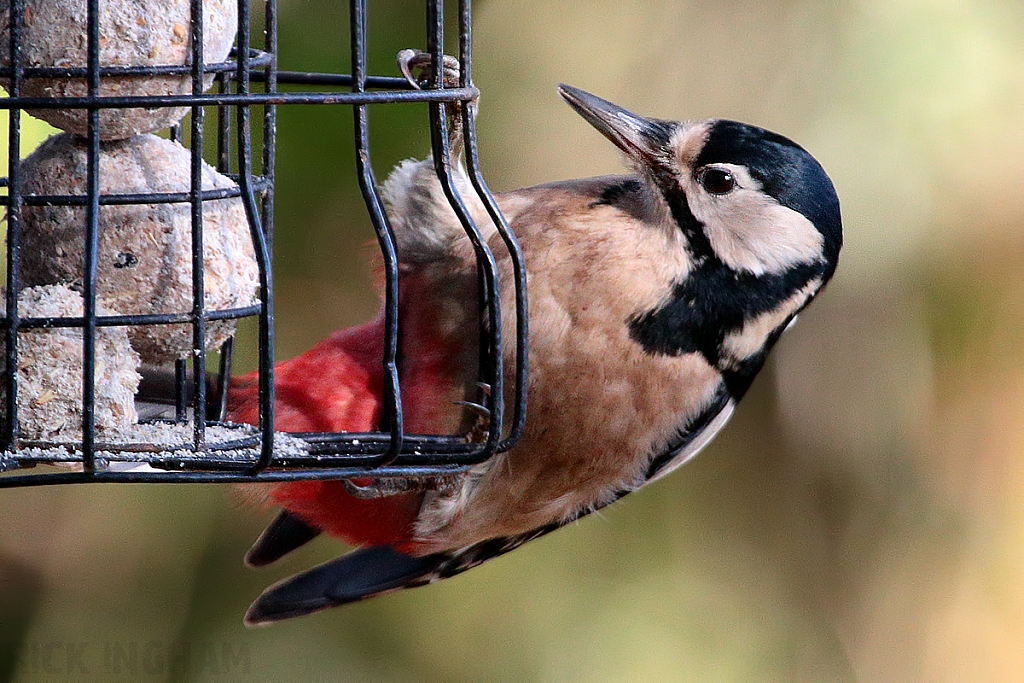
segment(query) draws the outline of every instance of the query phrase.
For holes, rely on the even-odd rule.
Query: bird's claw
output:
[[[395,479],[388,479],[372,478],[368,484],[364,485],[360,485],[351,480],[345,479],[341,481],[347,493],[352,496],[359,499],[371,499],[396,495],[405,491],[404,484],[400,484],[401,480]]]
[[[454,404],[457,405],[462,406],[468,409],[479,417],[482,418],[490,419],[490,411],[484,406],[480,404],[468,401],[455,401]]]
[[[347,479],[342,480],[343,485],[349,495],[359,499],[373,499],[398,495],[414,492],[432,490],[447,490],[455,485],[452,477],[439,476],[441,477],[405,478],[370,478],[368,484],[362,485]]]
[[[413,88],[420,90],[434,87],[433,55],[416,49],[403,49],[397,55],[398,67],[404,77]],[[444,107],[448,121],[448,132],[449,158],[453,160],[460,159],[464,151],[463,138],[463,106],[469,111],[471,116],[475,115],[476,105],[475,101],[464,105],[460,102],[448,102]],[[460,86],[461,74],[459,60],[449,55],[442,55],[441,64],[443,87],[452,88]]]
[[[474,423],[465,438],[468,443],[479,443],[487,440],[491,425],[491,412],[484,404],[471,401],[455,401],[454,403],[468,409],[475,417]],[[484,398],[484,403],[491,395],[491,387],[488,383],[478,382],[477,386]]]
[[[432,54],[414,49],[404,49],[399,52],[397,56],[398,67],[402,74],[412,87],[416,89],[422,89],[430,86],[433,80],[433,73]],[[443,81],[444,87],[458,87],[460,78],[460,65],[458,59],[449,55],[442,55],[442,61]]]
[[[342,480],[342,484],[349,495],[359,499],[372,499],[392,496],[421,491],[448,491],[458,485],[459,477],[441,476],[412,478],[406,477],[390,477],[386,478],[370,477],[361,480],[369,483],[360,484],[348,479]],[[491,412],[484,404],[471,401],[455,401],[454,404],[468,409],[475,418],[473,425],[465,437],[466,443],[479,443],[487,440],[491,423]],[[491,385],[479,381],[476,386],[482,395],[485,403],[492,393]]]

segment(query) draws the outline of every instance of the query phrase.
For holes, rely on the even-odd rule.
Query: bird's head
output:
[[[833,275],[843,241],[838,195],[822,167],[806,150],[785,137],[757,127],[729,120],[678,122],[643,117],[579,89],[562,85],[558,91],[572,108],[623,151],[642,179],[657,191],[648,194],[655,201],[663,201],[675,229],[683,232],[692,267],[685,281],[671,283],[671,291],[656,309],[639,311],[630,321],[632,337],[653,353],[676,354],[698,350],[722,370],[739,369],[747,382],[783,328]]]
[[[643,117],[579,89],[563,85],[558,90],[567,103],[624,152],[636,170],[656,185],[688,239],[695,258],[713,256],[731,269],[756,275],[780,273],[796,265],[817,262],[824,266],[824,280],[834,271],[842,241],[839,201],[830,179],[817,161],[801,147],[785,137],[754,126],[727,120],[677,122]]]

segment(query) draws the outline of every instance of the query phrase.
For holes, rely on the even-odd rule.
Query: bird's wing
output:
[[[283,509],[265,530],[245,555],[245,562],[247,566],[256,568],[271,564],[292,551],[304,545],[321,534],[321,529],[309,524]]]
[[[247,625],[260,625],[300,616],[400,590],[429,584],[453,576],[518,547],[563,525],[552,524],[525,534],[488,540],[458,551],[417,557],[400,552],[389,546],[378,546],[359,549],[307,571],[293,576],[269,587],[250,607],[245,618]]]
[[[736,405],[736,401],[723,382],[710,404],[695,418],[683,426],[665,451],[651,461],[643,486],[660,479],[690,461],[711,442],[732,416]]]
[[[245,614],[246,625],[261,625],[307,614],[413,585],[432,570],[436,562],[435,556],[419,558],[403,554],[388,546],[378,546],[358,550],[282,581],[268,588],[253,604]]]
[[[296,575],[270,587],[254,602],[245,619],[251,625],[270,623],[408,588],[426,585],[464,572],[581,518],[643,486],[664,476],[691,459],[721,430],[733,412],[736,403],[723,387],[704,410],[682,428],[667,450],[653,459],[644,480],[635,487],[621,490],[600,506],[579,511],[574,517],[517,535],[493,538],[456,550],[415,557],[386,546],[362,548],[306,572]]]

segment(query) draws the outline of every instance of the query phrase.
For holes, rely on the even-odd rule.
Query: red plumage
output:
[[[378,430],[382,406],[384,321],[382,315],[370,323],[336,332],[303,354],[275,366],[275,430],[286,432],[369,432]],[[440,296],[412,273],[403,281],[401,381],[405,432],[423,434],[451,434],[459,430],[463,412],[452,402],[464,398],[466,382],[475,376],[475,346],[472,335],[445,325],[435,312]],[[310,481],[274,485],[270,499],[307,523],[354,546],[388,545],[404,551],[411,550],[412,528],[424,495],[418,492],[367,499],[352,497],[340,481]],[[255,373],[232,379],[228,403],[228,420],[239,423],[258,424],[258,380]],[[403,305],[425,291],[415,306]],[[474,293],[468,292],[466,301],[474,302]]]
[[[275,428],[288,432],[364,432],[376,430],[380,419],[382,388],[383,321],[379,319],[371,323],[337,332],[302,355],[278,365],[275,369]],[[304,521],[354,545],[399,545],[408,540],[418,506],[410,495],[376,499],[358,499],[348,494],[338,481],[307,481],[274,486],[271,499]],[[227,416],[231,421],[258,424],[258,379],[254,373],[232,380]]]
[[[380,319],[364,325],[336,332],[304,354],[275,366],[276,428],[281,431],[300,432],[333,431],[373,431],[379,422],[383,376],[381,361],[383,354],[383,323]],[[253,424],[258,423],[258,382],[256,373],[231,379],[228,410],[231,421]]]

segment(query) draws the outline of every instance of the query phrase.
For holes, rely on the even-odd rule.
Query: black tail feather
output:
[[[454,551],[437,553],[422,557],[415,557],[401,553],[388,546],[378,546],[360,549],[271,586],[253,603],[245,617],[245,623],[250,626],[263,625],[362,600],[402,589],[418,587],[451,577],[475,567],[559,528],[567,522],[553,523],[522,534],[494,538]]]
[[[419,582],[434,571],[443,556],[437,555],[419,558],[403,554],[387,546],[378,546],[356,550],[339,558],[287,579],[268,588],[250,607],[245,618],[245,623],[250,626],[266,624],[353,602],[398,589],[427,582],[429,578]]]
[[[320,535],[321,530],[306,523],[286,511],[282,511],[260,536],[246,554],[244,563],[251,567],[261,567],[274,562]]]

